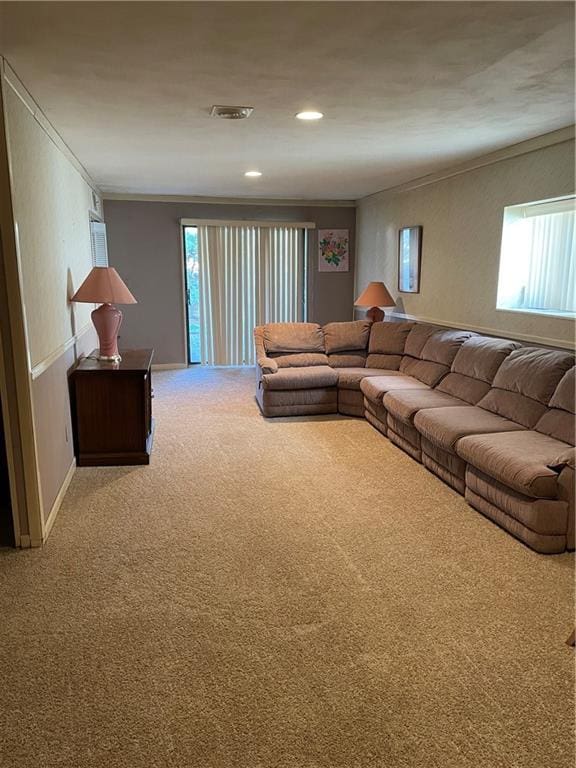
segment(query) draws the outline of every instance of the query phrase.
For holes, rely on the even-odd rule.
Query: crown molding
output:
[[[356,207],[356,200],[321,200],[299,199],[265,198],[244,198],[176,195],[156,194],[122,193],[104,192],[101,193],[104,201],[111,200],[153,202],[169,202],[206,204],[219,205],[273,206],[281,207],[285,206],[298,207]]]
[[[72,151],[46,116],[40,107],[7,60],[3,58],[3,70],[2,75],[6,83],[27,109],[51,141],[73,166],[85,181],[100,198],[101,194],[100,190],[86,169]]]
[[[549,147],[574,140],[576,133],[576,125],[570,125],[558,130],[541,135],[475,158],[437,172],[394,186],[380,190],[357,200],[357,204],[378,196],[386,194],[398,194],[410,191],[448,179],[461,174]]]

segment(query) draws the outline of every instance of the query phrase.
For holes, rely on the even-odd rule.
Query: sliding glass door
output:
[[[199,222],[197,226],[184,226],[187,284],[188,328],[191,363],[198,360],[207,365],[253,365],[255,361],[253,337],[254,326],[269,322],[296,322],[306,319],[306,261],[307,243],[306,230],[303,225],[279,225]]]
[[[201,363],[200,336],[200,316],[199,283],[198,242],[198,231],[196,227],[188,226],[183,228],[186,299],[187,333],[188,363]]]

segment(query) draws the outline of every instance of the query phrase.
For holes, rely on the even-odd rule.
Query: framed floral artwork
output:
[[[318,231],[318,270],[321,272],[349,272],[349,229],[322,229]]]
[[[411,293],[420,293],[420,278],[422,243],[422,226],[412,226],[399,229],[398,258],[398,288],[400,292]]]

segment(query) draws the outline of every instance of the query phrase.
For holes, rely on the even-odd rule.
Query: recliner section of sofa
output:
[[[512,379],[509,370],[495,380],[523,399],[503,400],[504,408],[514,407],[510,415],[524,421],[525,429],[515,432],[466,436],[457,442],[456,451],[466,467],[465,497],[471,505],[541,552],[559,552],[565,548],[574,549],[574,495],[575,475],[574,468],[575,442],[574,391],[576,380],[572,356],[551,352],[545,368],[539,376],[529,375],[546,360],[541,350],[533,350],[520,359],[532,369],[519,379]],[[499,407],[497,397],[488,398],[490,407]],[[535,414],[540,414],[535,424]]]
[[[517,342],[423,324],[354,322],[329,324],[323,328],[311,323],[271,324],[255,329],[258,377],[257,400],[265,416],[285,416],[335,412],[364,417],[395,444],[467,498],[469,504],[538,552],[551,553],[574,549],[575,411],[574,401],[575,379],[574,356],[567,352],[523,346]]]
[[[337,412],[337,372],[330,366],[325,350],[324,335],[319,325],[312,323],[274,323],[255,328],[254,334],[257,362],[257,382],[256,399],[264,415],[270,417],[323,414]]]

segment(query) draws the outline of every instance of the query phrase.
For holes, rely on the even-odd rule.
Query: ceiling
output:
[[[567,2],[185,2],[40,2],[0,3],[0,50],[101,189],[109,192],[267,198],[356,199],[574,122],[574,4]],[[244,121],[222,121],[208,115],[211,104],[244,104],[256,107],[253,116]],[[294,113],[307,107],[322,110],[326,117],[316,124],[294,120]],[[260,179],[245,179],[244,171],[256,168],[264,173]]]

